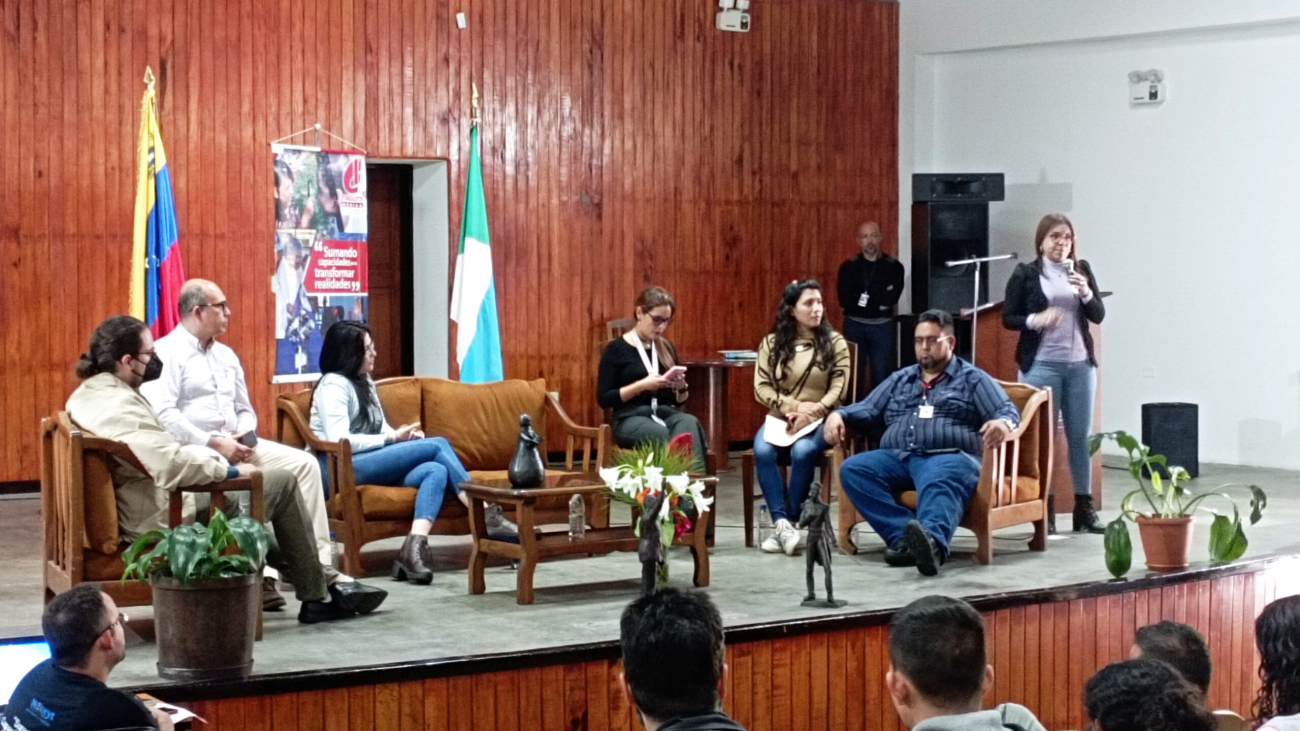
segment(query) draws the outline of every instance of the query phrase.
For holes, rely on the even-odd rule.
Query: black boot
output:
[[[424,554],[427,543],[427,536],[411,534],[407,536],[405,541],[392,568],[392,578],[396,580],[408,580],[413,583],[422,584],[430,584],[433,577],[433,571],[424,563]]]
[[[1073,512],[1073,531],[1100,534],[1105,533],[1105,527],[1093,509],[1092,504],[1092,499],[1090,495],[1076,495]]]

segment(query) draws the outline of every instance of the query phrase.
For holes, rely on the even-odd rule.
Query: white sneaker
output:
[[[782,541],[783,529],[790,524],[784,519],[779,519],[769,536],[762,542],[760,547],[762,551],[770,553],[780,553],[784,550]]]
[[[800,545],[801,532],[786,520],[785,524],[786,532],[780,535],[782,549],[787,556],[793,556]]]

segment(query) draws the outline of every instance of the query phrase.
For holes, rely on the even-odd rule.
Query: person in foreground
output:
[[[1201,634],[1186,624],[1166,620],[1137,629],[1130,655],[1132,659],[1146,658],[1162,661],[1174,668],[1182,676],[1200,690],[1203,696],[1208,694],[1212,676],[1212,663],[1209,648]]]
[[[743,727],[720,710],[728,671],[725,661],[724,633],[721,615],[706,594],[698,591],[682,591],[668,587],[641,597],[627,607],[621,616],[620,635],[623,669],[618,679],[625,698],[638,711],[644,731],[744,731]]]
[[[173,728],[171,718],[162,711],[148,709],[135,696],[108,687],[106,683],[113,668],[125,658],[125,615],[121,614],[112,599],[93,585],[81,584],[57,596],[45,607],[42,618],[43,637],[50,647],[51,657],[33,668],[16,686],[0,719],[0,727],[7,731],[22,729],[52,731],[99,731],[111,729],[159,728],[168,731]]]
[[[1086,684],[1084,694],[1086,711],[1095,731],[1214,731],[1216,724],[1215,718],[1206,705],[1203,694],[1167,663],[1149,657],[1113,663],[1101,669]]]
[[[797,514],[807,496],[818,460],[829,446],[823,437],[823,420],[848,391],[850,357],[846,340],[825,321],[821,286],[816,280],[806,279],[786,285],[772,331],[760,343],[754,378],[755,400],[768,408],[768,417],[753,440],[755,471],[776,529],[760,546],[764,552],[793,554],[799,544],[799,533],[789,518],[791,513]],[[788,446],[777,446],[769,441],[768,429],[773,417],[784,423],[775,440],[817,424],[814,429]],[[790,464],[788,486],[782,477],[778,460],[784,456]]]
[[[432,583],[433,573],[426,561],[427,538],[449,492],[468,506],[468,498],[459,491],[459,484],[471,479],[447,440],[441,437],[425,438],[417,422],[394,428],[387,423],[372,376],[377,354],[369,328],[360,322],[336,322],[326,333],[320,356],[321,377],[313,395],[310,422],[311,430],[322,439],[333,442],[348,438],[353,451],[352,465],[357,484],[417,487],[414,521],[392,569],[392,578],[420,584]],[[517,528],[504,518],[499,505],[491,505],[486,513],[489,534],[498,537],[517,537]]]
[[[255,473],[257,469],[248,464],[232,465],[220,453],[206,446],[179,443],[166,429],[139,389],[142,384],[157,379],[164,368],[147,325],[132,317],[119,315],[107,319],[94,330],[87,353],[82,355],[75,370],[82,383],[70,397],[66,407],[72,420],[88,434],[123,442],[145,468],[144,474],[115,458],[110,465],[117,499],[119,527],[124,539],[130,540],[150,530],[166,530],[170,492],[186,485],[205,485]],[[382,603],[388,593],[355,581],[344,580],[330,567],[321,565],[317,557],[313,533],[293,473],[272,469],[262,471],[266,519],[270,522],[273,541],[266,561],[294,585],[296,596],[302,603],[298,618],[302,623],[315,623],[370,613]],[[192,518],[203,505],[187,505],[186,516]]]
[[[968,603],[944,596],[927,596],[912,602],[894,615],[889,626],[890,667],[886,673],[886,685],[900,720],[907,728],[919,731],[1046,731],[1029,709],[1013,703],[1005,703],[992,710],[982,710],[981,698],[993,683],[993,668],[987,661],[983,618]]]
[[[294,474],[312,530],[317,558],[324,567],[331,564],[332,552],[319,464],[311,454],[264,439],[258,440],[256,434],[258,419],[251,403],[242,365],[234,351],[216,339],[226,332],[232,313],[222,289],[210,281],[196,279],[186,282],[179,295],[180,326],[154,343],[155,355],[164,362],[160,378],[141,385],[140,391],[148,400],[171,435],[180,443],[206,446],[220,453],[231,465],[246,463],[259,469],[284,469]],[[274,576],[264,577],[263,609],[279,610],[286,602],[276,591]]]
[[[1092,507],[1091,484],[1091,458],[1087,445],[1094,407],[1097,363],[1088,323],[1101,323],[1106,313],[1089,263],[1075,258],[1073,225],[1064,214],[1048,214],[1039,223],[1034,241],[1039,255],[1033,262],[1018,264],[1007,283],[1003,319],[1004,327],[1021,332],[1016,352],[1020,381],[1040,388],[1051,387],[1065,427],[1074,495],[1073,531],[1103,534],[1105,529]]]
[[[1260,658],[1259,674],[1261,685],[1252,707],[1253,722],[1258,731],[1300,731],[1300,595],[1278,599],[1266,606],[1255,622],[1255,639]]]
[[[839,444],[846,439],[846,426],[860,432],[883,423],[885,429],[879,449],[850,457],[841,467],[840,480],[850,501],[886,543],[885,560],[891,566],[915,566],[922,575],[933,576],[948,557],[951,540],[979,479],[981,451],[1000,445],[1019,425],[1020,414],[1003,389],[986,373],[953,354],[955,342],[952,317],[945,311],[932,310],[920,314],[915,332],[916,365],[895,372],[863,401],[838,410],[827,417],[824,433],[829,444]],[[894,496],[909,489],[917,492],[916,512],[896,502]]]
[[[609,342],[602,353],[598,371],[598,402],[601,408],[613,410],[613,434],[619,447],[631,448],[642,442],[666,442],[681,434],[691,434],[697,472],[704,472],[707,447],[702,426],[696,417],[678,409],[688,396],[684,369],[674,367],[678,359],[675,348],[663,335],[675,315],[675,301],[667,291],[658,287],[649,287],[642,291],[634,303],[635,326],[620,338]]]

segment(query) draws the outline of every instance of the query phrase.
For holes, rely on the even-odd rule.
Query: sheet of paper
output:
[[[206,720],[187,709],[164,702],[148,694],[140,693],[136,696],[151,710],[156,708],[168,714],[173,723],[179,723],[190,719],[194,719],[202,723],[207,724]]]
[[[793,434],[787,432],[788,423],[784,419],[771,415],[767,415],[764,430],[764,441],[774,446],[781,447],[788,447],[799,439],[815,430],[824,420],[818,419]]]

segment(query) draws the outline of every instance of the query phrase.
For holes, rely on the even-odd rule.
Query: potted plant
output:
[[[1122,577],[1131,567],[1132,547],[1125,519],[1130,520],[1138,525],[1148,568],[1157,571],[1166,571],[1186,567],[1192,538],[1194,514],[1198,508],[1212,513],[1214,518],[1210,528],[1209,552],[1212,562],[1219,563],[1231,562],[1242,556],[1248,545],[1237,503],[1222,490],[1233,485],[1224,485],[1215,490],[1193,496],[1184,485],[1191,478],[1186,470],[1178,466],[1168,466],[1164,455],[1150,454],[1150,449],[1124,430],[1089,435],[1089,454],[1095,454],[1104,440],[1112,441],[1128,453],[1128,470],[1138,486],[1121,499],[1119,517],[1107,525],[1104,539],[1106,568],[1117,578]],[[1258,522],[1267,503],[1266,493],[1256,485],[1249,485],[1251,511],[1249,519],[1251,526]],[[1231,517],[1200,504],[1210,497],[1225,499],[1232,508]],[[1151,512],[1141,512],[1149,507]]]
[[[206,680],[247,676],[251,673],[253,644],[259,618],[261,571],[269,544],[264,525],[247,515],[229,519],[219,510],[214,509],[207,526],[197,523],[159,531],[151,531],[138,537],[124,554],[125,569],[122,581],[134,578],[152,585],[156,634],[159,653],[158,668],[160,677],[172,680]]]

